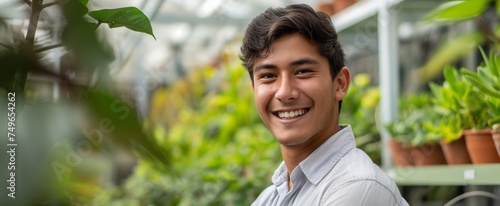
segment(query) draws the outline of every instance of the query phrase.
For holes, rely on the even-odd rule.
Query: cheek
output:
[[[259,111],[260,112],[264,112],[266,109],[267,105],[272,97],[272,93],[269,89],[262,86],[256,86],[254,89],[254,100]]]

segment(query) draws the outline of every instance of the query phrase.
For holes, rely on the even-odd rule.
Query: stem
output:
[[[58,43],[60,44],[57,44],[49,46],[34,50],[34,53],[38,53],[46,51],[52,49],[64,46],[62,43]]]
[[[99,21],[98,22],[96,25],[95,29],[93,30],[97,30],[97,29],[101,24],[103,22]]]
[[[26,36],[25,40],[26,42],[26,46],[25,48],[27,53],[33,53],[35,34],[36,32],[40,14],[43,8],[42,6],[43,0],[33,0],[31,3],[31,12],[28,30]],[[18,75],[15,87],[15,91],[20,91],[20,92],[24,91],[25,86],[27,78],[29,68],[21,68]]]

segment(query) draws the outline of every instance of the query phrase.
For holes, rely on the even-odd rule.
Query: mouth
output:
[[[283,111],[273,112],[274,113],[272,114],[281,119],[292,119],[297,118],[305,114],[309,111],[309,108],[305,108],[307,109],[300,109],[287,111]]]

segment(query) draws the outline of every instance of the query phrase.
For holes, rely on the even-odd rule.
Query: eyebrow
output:
[[[311,58],[305,57],[293,61],[289,63],[288,67],[294,67],[307,64],[319,64],[319,62]],[[276,65],[272,64],[262,64],[256,67],[255,68],[254,72],[257,72],[262,69],[276,69],[277,67]]]

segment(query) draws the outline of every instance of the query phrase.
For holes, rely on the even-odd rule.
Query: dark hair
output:
[[[331,74],[333,80],[344,65],[344,53],[337,39],[337,34],[329,16],[321,12],[316,12],[309,6],[305,4],[296,4],[281,8],[269,8],[263,13],[254,18],[246,30],[241,48],[242,55],[240,57],[244,65],[248,72],[253,84],[253,67],[257,58],[264,58],[268,55],[271,44],[277,39],[283,36],[294,33],[299,33],[309,40],[310,42],[318,48],[318,53],[323,56],[328,60]]]

